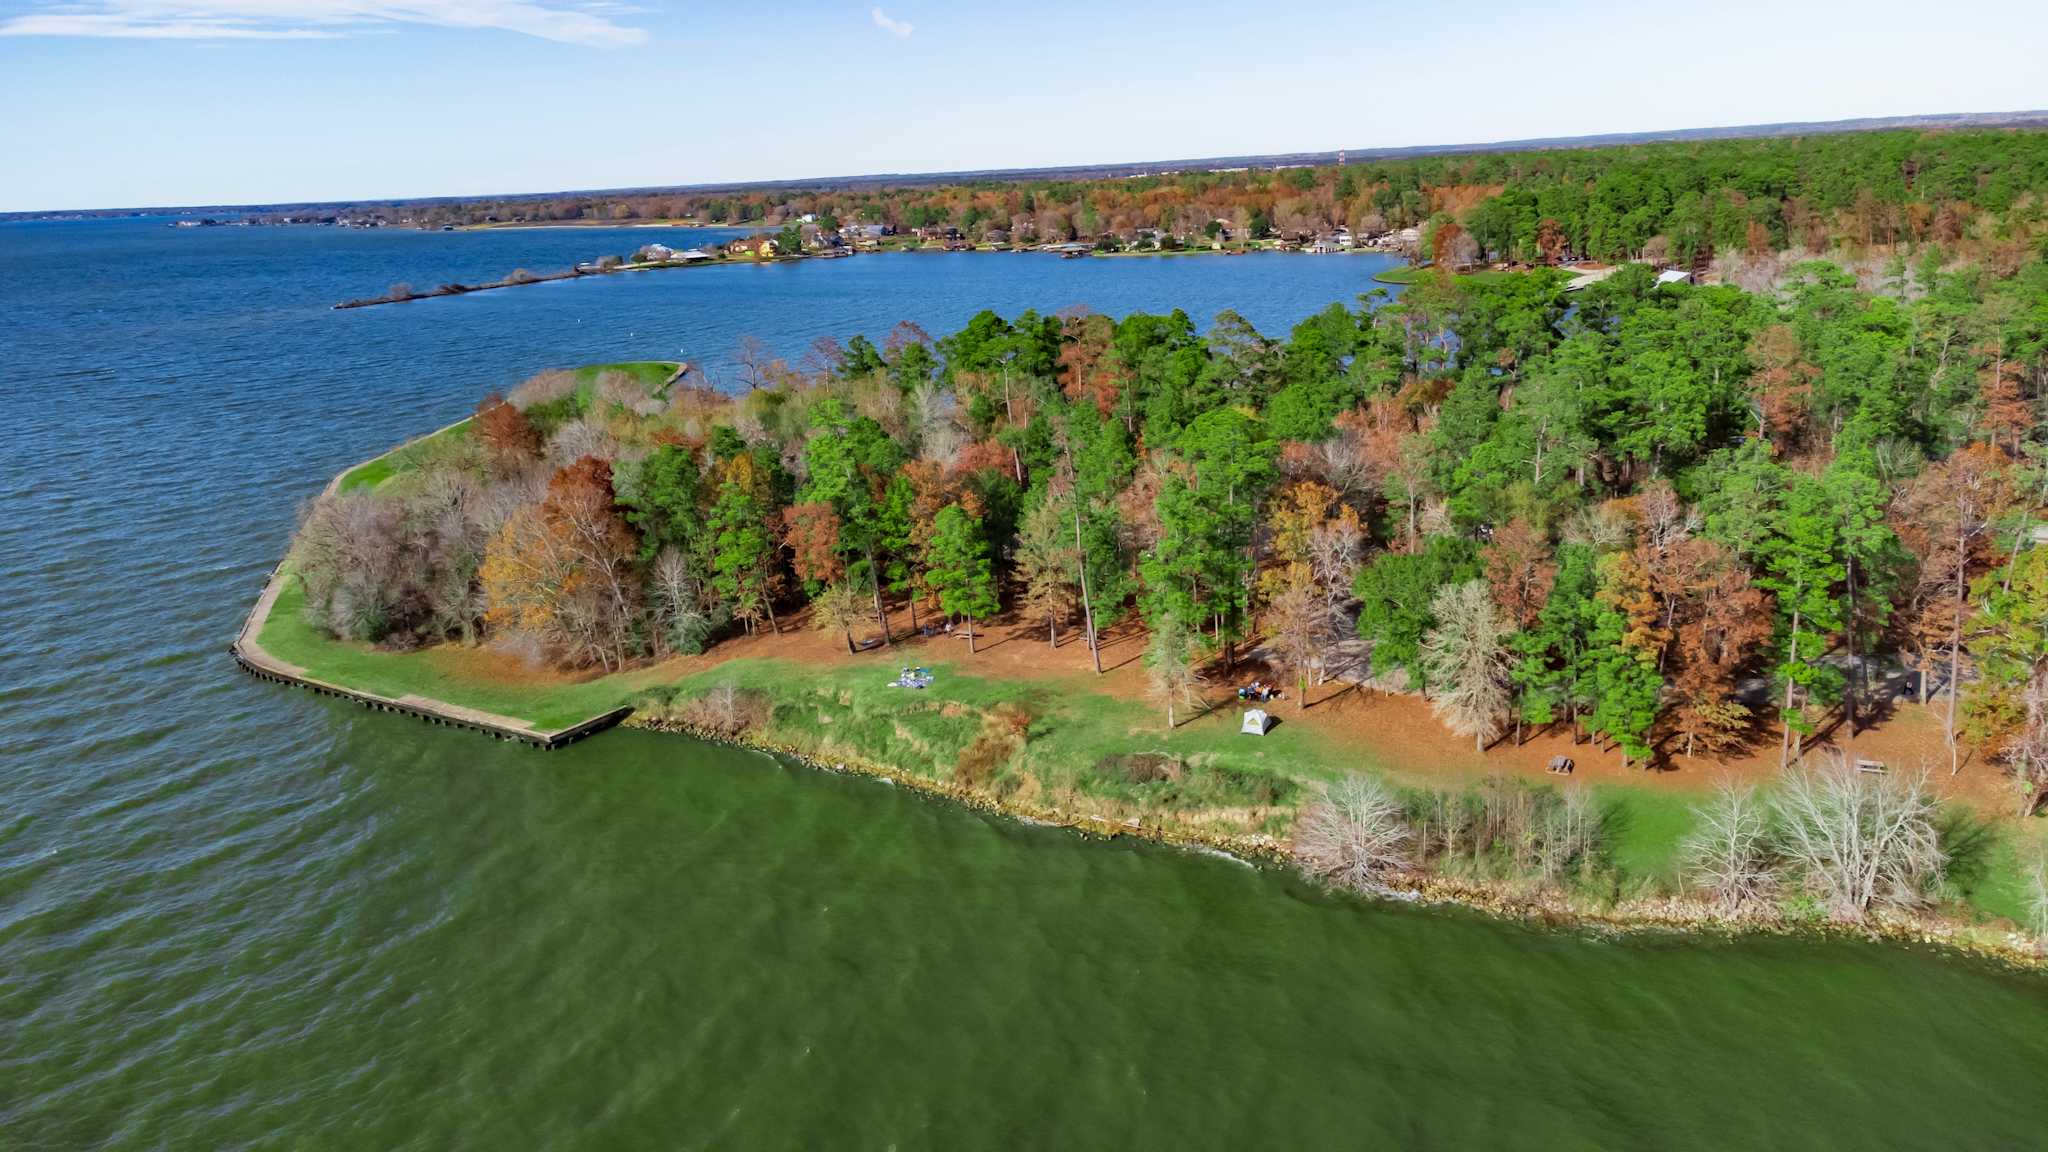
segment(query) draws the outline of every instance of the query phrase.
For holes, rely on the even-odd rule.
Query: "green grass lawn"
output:
[[[375,488],[393,476],[410,469],[442,443],[470,435],[470,421],[466,419],[449,428],[409,442],[392,451],[351,469],[343,475],[338,489],[344,492],[362,488]],[[586,409],[594,383],[603,372],[616,371],[626,374],[653,396],[660,396],[679,365],[673,361],[645,361],[589,365],[573,370],[579,387],[575,407],[578,413]]]
[[[470,435],[470,421],[466,419],[446,429],[415,440],[346,472],[339,485],[339,491],[345,492],[360,488],[375,488],[396,474],[412,468],[439,444],[460,440]]]
[[[1323,752],[1310,733],[1283,725],[1262,741],[1237,736],[1235,711],[1185,723],[1168,736],[1158,711],[1089,690],[1082,681],[995,680],[960,674],[949,664],[928,665],[937,678],[931,688],[916,691],[886,686],[893,669],[880,664],[826,670],[777,660],[741,659],[709,669],[655,692],[657,706],[703,694],[725,683],[757,696],[771,705],[774,738],[821,755],[851,755],[936,780],[956,780],[963,756],[990,725],[990,717],[1005,704],[1029,717],[1028,736],[1020,752],[997,771],[996,790],[1029,774],[1035,786],[1108,800],[1134,814],[1205,808],[1261,807],[1286,803],[1301,790],[1295,772],[1305,758],[1320,762]],[[1160,757],[1173,767],[1162,773],[1126,768],[1119,759],[1134,754]]]
[[[1184,816],[1218,829],[1284,835],[1291,811],[1322,781],[1357,772],[1379,773],[1405,787],[1460,787],[1437,774],[1407,770],[1375,751],[1294,722],[1284,705],[1275,713],[1281,722],[1263,739],[1241,736],[1234,705],[1187,718],[1169,734],[1157,708],[1093,691],[1086,674],[1063,680],[992,679],[962,673],[949,663],[930,664],[936,681],[924,691],[888,687],[895,666],[885,660],[823,667],[782,659],[737,658],[678,679],[659,667],[573,682],[541,677],[531,684],[501,682],[466,666],[458,649],[395,653],[330,639],[302,620],[300,589],[288,584],[260,637],[265,649],[322,679],[394,697],[413,693],[558,729],[624,704],[665,716],[728,684],[761,709],[757,734],[822,759],[861,759],[938,782],[967,783],[1023,806],[1153,822]],[[1596,785],[1606,876],[1598,890],[1629,896],[1673,890],[1679,880],[1681,847],[1701,796],[1625,784]],[[1950,888],[1977,917],[2023,919],[2031,889],[2027,873],[2042,851],[2041,833],[1952,808],[1947,838],[1957,846]],[[1027,725],[1021,746],[1010,734],[1016,721]]]
[[[680,364],[673,361],[644,361],[586,365],[575,370],[576,378],[586,391],[602,373],[614,371],[626,374],[644,387],[650,395],[657,395]]]
[[[645,686],[631,673],[579,682],[548,681],[530,685],[505,683],[462,673],[450,653],[432,651],[409,653],[381,651],[366,645],[335,640],[303,619],[303,593],[296,580],[288,581],[257,640],[271,656],[298,666],[318,679],[392,698],[414,694],[530,722],[538,730],[562,728],[630,702]]]
[[[1455,279],[1460,285],[1475,285],[1497,283],[1512,277],[1535,274],[1554,275],[1562,282],[1568,277],[1558,269],[1532,268],[1519,271],[1505,271],[1490,269],[1458,274]],[[1429,266],[1408,265],[1376,273],[1373,278],[1376,282],[1400,285],[1411,285],[1434,275],[1434,269]]]

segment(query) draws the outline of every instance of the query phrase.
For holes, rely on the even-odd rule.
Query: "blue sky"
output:
[[[771,7],[628,0],[0,0],[0,210],[470,194],[1059,164],[1487,140],[1791,120],[2048,107],[2048,5],[2038,0],[1952,0],[1937,7],[1882,0],[1848,5],[1735,0],[1710,6],[1645,3],[1154,3],[788,2]]]

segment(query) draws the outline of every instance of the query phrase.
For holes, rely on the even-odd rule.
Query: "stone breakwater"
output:
[[[1543,927],[1619,936],[1685,933],[1733,938],[1748,935],[1810,936],[1928,947],[2025,971],[2048,972],[2048,951],[2027,934],[1942,919],[1881,914],[1858,924],[1725,914],[1706,902],[1680,896],[1637,898],[1601,905],[1564,892],[1507,881],[1481,881],[1422,871],[1390,873],[1362,896],[1411,904],[1463,909]],[[1109,819],[1004,800],[970,787],[849,756],[828,758],[750,730],[729,734],[643,714],[626,719],[623,726],[686,735],[705,742],[766,752],[820,771],[867,776],[957,803],[975,810],[1032,824],[1064,828],[1098,840],[1133,839],[1194,850],[1218,852],[1257,866],[1293,868],[1294,860],[1285,841],[1269,836],[1232,834],[1162,822]]]

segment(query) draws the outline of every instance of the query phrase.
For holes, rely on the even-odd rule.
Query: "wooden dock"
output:
[[[352,701],[370,709],[407,715],[433,724],[456,727],[546,750],[553,750],[614,726],[631,714],[633,708],[623,706],[556,729],[539,729],[528,721],[469,708],[413,694],[394,698],[322,680],[262,649],[260,635],[290,574],[282,562],[273,568],[258,599],[228,650],[242,670],[262,679]],[[344,476],[362,465],[353,465],[331,479],[322,495],[336,492]]]

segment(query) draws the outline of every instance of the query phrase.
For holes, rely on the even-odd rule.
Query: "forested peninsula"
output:
[[[750,349],[738,395],[701,388],[666,364],[548,372],[480,403],[470,420],[347,475],[307,510],[263,645],[330,678],[554,723],[629,703],[639,720],[884,770],[977,803],[1285,855],[1316,877],[1357,888],[1479,892],[1595,916],[1930,927],[2016,948],[2048,929],[2040,811],[2048,784],[2048,262],[2034,176],[1996,215],[1965,214],[1972,249],[1905,237],[1775,269],[1765,290],[1666,282],[1642,263],[1573,290],[1550,268],[1482,278],[1430,272],[1400,294],[1334,304],[1278,339],[1226,311],[1204,330],[1186,315],[980,314],[959,332],[821,341],[799,365]],[[1242,731],[1247,694],[1280,723],[1264,736]]]

